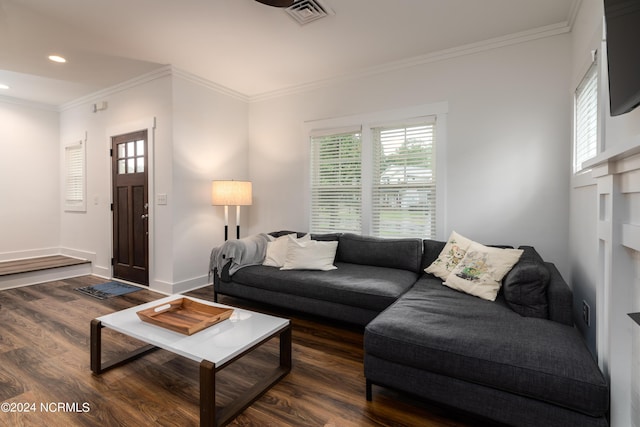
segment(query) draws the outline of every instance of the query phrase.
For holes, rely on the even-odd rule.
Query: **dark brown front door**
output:
[[[148,263],[148,196],[147,179],[148,175],[147,154],[147,130],[112,137],[112,154],[113,204],[112,208],[113,220],[113,277],[136,283],[145,285],[149,284]]]

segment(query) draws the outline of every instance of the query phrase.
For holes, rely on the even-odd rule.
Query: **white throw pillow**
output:
[[[464,257],[453,270],[443,284],[457,290],[491,301],[495,300],[502,283],[503,278],[519,260],[524,250],[518,249],[505,249],[489,247],[474,242],[469,246]]]
[[[453,231],[450,236],[445,246],[435,261],[423,271],[427,273],[433,274],[445,281],[451,272],[465,256],[467,250],[473,241]]]
[[[279,268],[283,266],[286,258],[289,240],[289,235],[293,239],[300,241],[310,241],[310,234],[306,234],[300,238],[296,238],[296,234],[292,232],[292,234],[280,236],[273,241],[267,243],[266,255],[262,265],[277,267]]]
[[[325,271],[337,269],[333,264],[338,245],[338,241],[317,241],[313,240],[305,241],[301,241],[290,238],[288,244],[288,248],[284,264],[281,270],[320,270]]]

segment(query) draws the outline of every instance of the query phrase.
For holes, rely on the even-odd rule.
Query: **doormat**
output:
[[[140,287],[130,285],[114,281],[105,283],[77,288],[75,290],[95,298],[102,300],[117,296],[123,295],[141,290]]]

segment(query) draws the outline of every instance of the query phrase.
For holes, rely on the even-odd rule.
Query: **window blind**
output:
[[[598,76],[596,62],[594,62],[588,71],[576,90],[574,99],[575,105],[574,166],[574,173],[582,170],[582,163],[596,156],[597,152],[598,128]]]
[[[85,175],[84,146],[82,142],[65,147],[65,210],[85,210]]]
[[[380,237],[410,237],[433,238],[436,233],[436,187],[435,164],[435,122],[430,122],[405,126],[377,127],[372,129],[374,147],[373,152],[373,176],[371,216],[371,234]]]
[[[310,230],[315,233],[342,232],[348,232],[361,233],[362,224],[362,143],[360,130],[353,130],[332,134],[316,134],[311,136],[311,207]]]

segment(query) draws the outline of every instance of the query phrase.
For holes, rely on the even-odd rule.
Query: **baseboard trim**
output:
[[[48,256],[57,255],[61,255],[60,248],[56,247],[50,247],[48,248],[43,248],[27,250],[20,251],[8,252],[0,253],[0,262],[41,257]]]
[[[150,285],[150,290],[162,293],[169,295],[174,294],[179,294],[194,290],[209,285],[208,276],[204,275],[191,279],[174,283],[158,280],[153,280]]]

